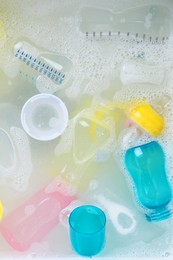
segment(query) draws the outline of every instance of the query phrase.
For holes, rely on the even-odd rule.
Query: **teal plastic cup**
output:
[[[106,217],[103,211],[99,208],[94,206],[89,205],[86,205],[75,208],[70,215],[69,219],[70,231],[70,237],[72,245],[72,246],[77,253],[83,256],[87,256],[90,257],[95,255],[99,253],[104,247],[106,239],[105,240],[105,235]]]

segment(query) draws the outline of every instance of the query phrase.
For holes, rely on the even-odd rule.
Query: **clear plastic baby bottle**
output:
[[[19,59],[21,63],[19,74],[22,77],[29,78],[33,80],[31,81],[36,81],[36,86],[39,91],[45,93],[53,93],[66,81],[67,81],[70,76],[71,70],[73,65],[71,61],[66,57],[64,55],[51,52],[45,50],[36,46],[28,40],[24,40],[19,42],[14,45],[14,53],[15,57]],[[43,83],[46,81],[46,84]]]
[[[168,8],[164,6],[154,5],[150,5],[146,6],[142,6],[125,10],[115,13],[114,14],[111,10],[92,7],[87,7],[82,9],[80,15],[80,28],[83,33],[88,33],[113,32],[121,34],[132,35],[136,37],[148,38],[152,38],[156,39],[157,37],[163,39],[163,37],[168,37],[170,33],[171,19],[170,12]]]

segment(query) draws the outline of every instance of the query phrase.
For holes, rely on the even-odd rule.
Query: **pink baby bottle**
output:
[[[59,215],[60,211],[69,205],[72,201],[77,199],[74,195],[74,191],[71,187],[64,183],[57,177],[53,182],[39,191],[22,205],[9,214],[2,222],[0,225],[0,230],[2,234],[11,247],[19,251],[24,251],[28,249],[33,243],[41,241],[45,237],[47,233],[55,227],[59,222]]]

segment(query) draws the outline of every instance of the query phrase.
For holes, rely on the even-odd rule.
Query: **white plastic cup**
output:
[[[42,141],[47,141],[55,139],[63,133],[67,125],[68,121],[68,112],[66,107],[62,100],[55,96],[50,94],[39,94],[30,98],[24,105],[21,112],[21,122],[24,129],[28,135],[35,139]]]

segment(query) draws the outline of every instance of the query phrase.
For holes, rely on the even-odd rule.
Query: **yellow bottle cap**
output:
[[[160,134],[164,127],[164,121],[162,117],[156,112],[153,109],[149,104],[139,104],[130,110],[130,118],[132,119],[138,124],[145,130],[153,136],[157,136]]]
[[[0,221],[2,219],[3,215],[3,205],[1,201],[0,202]]]

